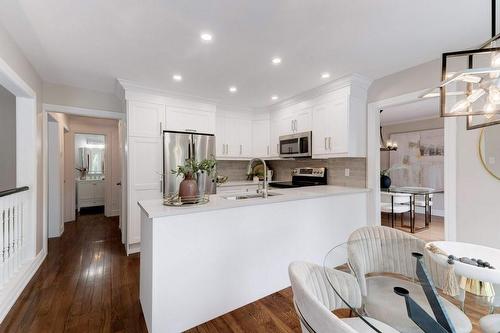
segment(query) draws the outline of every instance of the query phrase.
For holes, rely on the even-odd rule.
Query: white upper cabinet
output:
[[[314,101],[312,116],[313,148],[312,153],[314,158],[343,157],[362,157],[366,156],[366,113],[367,85],[366,81],[359,82],[355,79],[351,84],[342,88],[320,97]]]
[[[295,132],[299,132],[297,133],[311,131],[312,129],[312,108],[310,107],[303,107],[294,112],[294,128]]]
[[[215,112],[172,106],[167,105],[166,110],[166,130],[198,133],[213,134],[215,133]]]
[[[127,101],[127,119],[129,131],[129,136],[138,137],[159,137],[164,129],[165,119],[165,106],[162,104],[153,103],[138,101]]]
[[[252,156],[262,158],[271,156],[270,138],[270,119],[262,119],[260,120],[252,120]]]
[[[252,157],[252,123],[250,114],[241,114],[221,111],[216,114],[216,139],[217,143],[216,152],[216,157],[220,159],[247,159]]]
[[[348,109],[349,105],[348,100],[348,96],[340,96],[330,101],[317,104],[313,109],[313,155],[320,155],[341,154],[348,153],[347,138],[348,140]]]
[[[274,124],[278,126],[276,131],[279,136],[302,132],[311,131],[312,125],[312,111],[311,107],[300,107],[293,106],[277,111],[278,115],[274,117]]]

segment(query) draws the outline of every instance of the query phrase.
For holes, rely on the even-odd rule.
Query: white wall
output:
[[[42,81],[36,71],[24,55],[17,45],[4,28],[0,24],[0,60],[4,61],[12,70],[16,72],[23,81],[25,81],[36,94],[37,118],[37,125],[36,142],[32,143],[36,145],[37,166],[36,171],[36,218],[37,224],[36,229],[36,253],[39,253],[43,246],[43,200],[44,196],[43,189],[43,173],[44,175],[42,156],[42,92]]]
[[[115,156],[119,156],[118,120],[116,120],[69,116],[69,124],[70,130],[65,136],[65,155],[64,177],[65,177],[64,190],[65,195],[64,202],[64,222],[75,220],[75,198],[76,193],[74,164],[75,154],[75,146],[74,137],[75,133],[102,134],[106,135],[105,168],[105,216],[115,216],[120,214],[121,200],[121,187],[115,184],[121,179],[121,160]]]
[[[458,122],[457,141],[457,147],[458,151],[457,158],[457,225],[456,229],[457,235],[457,240],[485,245],[500,248],[500,207],[499,203],[500,193],[500,181],[496,179],[486,171],[481,163],[478,150],[479,142],[480,130],[473,130],[469,131],[465,130],[465,119],[460,118]]]
[[[61,105],[84,108],[103,110],[118,112],[123,112],[120,100],[113,94],[110,94],[74,87],[44,82],[43,85],[43,102],[49,104]]]
[[[64,138],[65,132],[69,130],[68,120],[66,114],[54,113],[49,113],[48,118],[48,125],[47,129],[48,143],[47,147],[48,151],[48,168],[47,172],[48,176],[48,212],[47,216],[48,232],[48,237],[58,237],[63,233],[64,229],[63,219],[64,209]]]
[[[500,232],[500,206],[497,201],[500,196],[500,182],[486,172],[480,162],[477,149],[480,131],[476,130],[466,131],[465,126],[465,118],[454,120],[445,121],[445,180],[447,175],[455,177],[451,180],[456,186],[456,199],[456,207],[452,207],[454,211],[449,211],[448,206],[446,213],[449,218],[455,220],[456,228],[456,240],[483,244],[500,248],[499,236]],[[432,87],[438,86],[440,78],[440,60],[439,59],[375,80],[369,90],[369,101],[373,102]],[[446,156],[457,155],[457,159],[454,165],[446,165]],[[448,144],[456,140],[456,154]],[[446,233],[448,237],[455,238],[455,230]],[[452,173],[456,167],[456,176]],[[451,140],[447,135],[452,136]]]
[[[48,159],[49,163],[48,174],[48,182],[50,190],[48,192],[48,238],[58,237],[63,233],[62,213],[62,204],[63,200],[61,188],[62,184],[61,183],[60,176],[62,172],[60,160],[63,144],[60,139],[59,124],[53,120],[48,120]]]
[[[16,187],[16,97],[2,86],[0,84],[0,165],[0,191],[11,189]]]

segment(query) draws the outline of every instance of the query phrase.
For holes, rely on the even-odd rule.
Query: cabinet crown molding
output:
[[[165,104],[177,104],[176,102],[180,100],[214,105],[218,103],[216,100],[170,91],[149,87],[133,81],[117,78],[117,87],[115,90],[115,94],[121,99],[141,99],[149,97],[153,97],[157,98],[160,97],[164,99]]]
[[[354,73],[329,82],[320,86],[311,89],[293,96],[278,103],[273,104],[268,108],[271,110],[276,110],[280,109],[303,102],[309,101],[321,96],[344,88],[349,87],[364,91],[365,94],[373,81],[359,74]]]

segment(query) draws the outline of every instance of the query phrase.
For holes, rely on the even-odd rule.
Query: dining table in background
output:
[[[394,187],[386,188],[382,188],[381,191],[395,193],[399,193],[410,194],[410,232],[412,233],[429,228],[430,222],[431,221],[430,198],[431,194],[444,193],[444,190],[440,189],[436,189],[420,187]],[[416,228],[415,224],[416,212],[416,206],[415,204],[417,196],[423,196],[425,204],[425,223],[424,227]]]

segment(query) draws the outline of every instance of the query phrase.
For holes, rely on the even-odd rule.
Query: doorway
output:
[[[416,237],[429,241],[444,240],[444,119],[439,116],[439,100],[435,98],[428,98],[396,105],[388,106],[380,110],[380,145],[381,193],[382,225],[393,226],[404,231],[409,231],[414,233]],[[385,187],[390,186],[390,193]],[[430,193],[425,195],[415,193]]]
[[[49,200],[49,207],[47,217],[47,229],[49,237],[60,237],[67,226],[72,233],[84,230],[76,226],[84,224],[99,228],[99,224],[111,223],[116,226],[120,225],[122,197],[121,181],[122,173],[122,146],[119,128],[120,119],[99,118],[60,112],[50,112],[46,110],[46,121],[47,135],[44,139],[47,145],[47,183],[46,194]],[[60,210],[53,210],[52,203],[59,203]],[[58,244],[58,240],[54,240],[49,244]],[[58,136],[52,132],[59,132]],[[60,214],[51,214],[55,211]]]
[[[439,117],[439,99],[421,99],[422,90],[371,103],[368,106],[367,179],[368,187],[373,189],[370,202],[370,214],[373,218],[372,224],[379,225],[389,224],[386,215],[384,220],[381,207],[383,203],[381,195],[381,171],[391,168],[391,159],[393,164],[401,163],[401,152],[407,149],[408,142],[407,138],[411,136],[424,137],[424,142],[432,131],[439,132],[439,144],[427,151],[420,151],[425,147],[418,147],[418,157],[426,159],[440,159],[439,166],[444,171],[435,173],[440,182],[429,185],[425,182],[413,186],[441,188],[444,192],[433,196],[433,202],[431,224],[433,228],[423,229],[413,235],[428,240],[442,239],[451,240],[455,239],[455,220],[447,217],[453,216],[454,212],[453,198],[455,194],[452,182],[453,168],[455,156],[453,146],[448,139],[451,129],[451,124]],[[399,152],[381,152],[381,146],[392,140],[396,142]],[[425,222],[422,209],[418,207],[415,210],[417,215],[416,223],[422,226]],[[405,184],[398,184],[402,177],[396,176],[396,185],[403,185],[412,186],[409,181]],[[414,172],[410,170],[393,172],[407,173]],[[432,146],[432,142],[428,144],[423,143],[422,146]],[[413,170],[416,163],[410,163]],[[421,172],[422,178],[428,177]],[[380,110],[384,110],[381,117]],[[380,129],[382,124],[382,136]],[[396,225],[401,223],[397,220]]]

